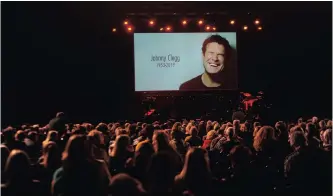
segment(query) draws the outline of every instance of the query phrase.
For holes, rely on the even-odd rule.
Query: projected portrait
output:
[[[180,85],[179,90],[204,90],[227,89],[233,89],[237,88],[234,83],[230,80],[228,76],[228,72],[230,69],[230,62],[232,54],[232,49],[227,39],[226,39],[219,35],[211,35],[203,41],[202,48],[201,47],[202,55],[202,64],[204,68],[204,73],[201,74],[185,82]]]

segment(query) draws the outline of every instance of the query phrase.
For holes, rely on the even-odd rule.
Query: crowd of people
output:
[[[7,127],[1,131],[1,168],[2,172],[1,181],[1,195],[54,195],[58,196],[75,195],[81,196],[96,195],[128,196],[143,195],[179,195],[183,196],[220,195],[240,195],[249,194],[282,195],[286,194],[307,195],[332,195],[332,120],[314,117],[310,119],[299,119],[293,123],[278,122],[271,126],[255,122],[242,121],[235,119],[229,122],[184,120],[178,122],[172,119],[165,122],[156,121],[152,123],[138,122],[128,122],[100,123],[94,126],[90,123],[74,124],[68,122],[64,113],[57,113],[56,117],[45,126],[25,124],[19,127]]]

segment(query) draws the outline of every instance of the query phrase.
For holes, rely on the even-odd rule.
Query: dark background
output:
[[[149,2],[22,2],[1,2],[1,28],[2,108],[2,126],[12,123],[45,123],[59,111],[63,111],[69,115],[72,120],[110,121],[134,116],[140,112],[140,96],[134,93],[133,64],[133,37],[119,30],[115,35],[111,31],[112,27],[121,24],[128,13],[155,12],[163,13],[157,20],[179,23],[181,17],[171,17],[164,13],[195,11],[199,14],[213,9],[222,10],[224,15],[217,17],[215,22],[219,31],[230,31],[227,21],[235,17],[237,24],[250,22],[257,15],[263,22],[263,32],[257,32],[251,29],[247,32],[238,31],[239,90],[244,91],[255,92],[263,90],[275,108],[274,112],[293,118],[303,115],[308,116],[331,117],[332,99],[332,8],[331,2],[222,2],[205,3],[201,2]],[[145,32],[145,25],[137,22],[136,31]],[[192,31],[199,31],[193,27]]]

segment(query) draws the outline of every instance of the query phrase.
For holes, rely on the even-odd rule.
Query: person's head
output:
[[[304,132],[300,131],[294,131],[292,132],[291,132],[289,140],[290,146],[294,148],[295,149],[302,147],[305,147],[307,144],[306,138],[305,137]]]
[[[180,132],[181,128],[181,123],[179,122],[175,122],[172,127],[171,131],[179,130]]]
[[[232,167],[243,167],[249,164],[250,163],[252,154],[250,149],[248,147],[240,145],[233,147],[232,150],[230,152],[230,156]]]
[[[214,75],[219,73],[223,71],[225,68],[230,55],[231,49],[229,42],[224,38],[219,35],[212,35],[206,39],[203,43],[202,47],[203,63],[205,70],[205,72],[209,74],[210,75]]]
[[[43,164],[45,168],[56,169],[58,169],[61,165],[61,153],[56,143],[51,141],[49,141],[43,148],[43,154],[44,158],[43,160]]]
[[[208,121],[206,127],[206,133],[207,133],[213,129],[213,125],[212,125],[211,121]],[[209,122],[211,123],[208,123]]]
[[[314,116],[313,118],[312,116],[312,122],[313,124],[317,124],[319,120],[318,117]]]
[[[179,130],[172,130],[171,133],[171,138],[174,140],[179,141],[183,139],[183,135],[181,131]]]
[[[14,141],[15,137],[13,136],[15,136],[15,132],[14,128],[10,127],[7,127],[7,128],[3,130],[2,134],[4,139],[4,142],[10,142]]]
[[[299,124],[303,123],[303,118],[301,116],[299,119],[298,117],[297,123]]]
[[[280,121],[277,121],[275,125],[276,135],[279,140],[285,140],[289,137],[288,136],[287,128],[284,122]]]
[[[18,131],[17,131],[15,135],[15,140],[17,141],[21,141],[22,143],[25,138],[25,134],[24,131],[20,130]]]
[[[317,133],[316,135],[317,131],[316,126],[312,123],[307,123],[306,128],[306,136],[308,139],[313,137],[317,135]]]
[[[194,125],[192,128],[191,126],[190,132],[189,132],[192,137],[194,137],[198,136],[198,131],[196,127]]]
[[[130,146],[130,139],[128,135],[120,135],[118,136],[117,136],[114,147],[112,150],[111,155],[112,157],[125,156],[129,152]]]
[[[324,120],[322,120],[319,122],[319,126],[320,130],[326,130],[326,124]]]
[[[121,127],[117,127],[115,130],[115,133],[116,137],[120,135],[127,135],[128,134],[126,130]]]
[[[188,134],[189,134],[192,127],[195,127],[192,122],[189,122],[186,127],[185,129],[185,133]]]
[[[275,140],[275,131],[273,127],[267,126],[262,126],[257,133],[254,138],[253,146],[256,151],[262,151],[266,150],[265,147]]]
[[[92,159],[92,154],[91,147],[86,138],[86,136],[82,135],[72,135],[67,142],[64,152],[62,154],[62,158],[64,165],[65,168],[73,168]]]
[[[100,123],[96,126],[96,130],[102,132],[103,134],[107,134],[108,130],[108,125],[105,123]]]
[[[229,127],[227,128],[226,128],[225,132],[225,136],[229,139],[233,138],[234,136],[234,128],[233,127]]]
[[[168,138],[166,134],[164,132],[160,131],[157,132],[156,131],[153,137],[153,144],[155,151],[155,152],[166,151],[164,150],[168,151],[172,148],[171,147],[169,144]]]
[[[327,129],[323,134],[323,138],[322,136],[323,141],[323,145],[324,147],[327,146],[332,146],[332,129]]]
[[[15,149],[10,152],[10,153],[6,163],[5,170],[6,177],[10,184],[11,183],[20,182],[28,180],[31,180],[31,164],[28,156],[25,152],[20,150]]]
[[[212,130],[208,132],[207,135],[206,140],[213,140],[216,136],[216,132],[213,130]]]
[[[145,191],[141,183],[141,182],[130,176],[127,174],[122,173],[115,175],[111,180],[110,184],[110,188],[112,196],[130,196],[128,195],[135,196],[139,196],[144,194],[146,192]]]
[[[58,139],[58,133],[59,132],[52,130],[48,132],[47,135],[46,139],[44,140],[46,144],[47,143],[50,141],[56,142]]]
[[[36,142],[38,139],[38,135],[36,131],[31,131],[30,133],[29,131],[27,138],[28,138],[33,141]]]
[[[6,162],[9,156],[10,151],[9,150],[7,146],[3,145],[1,145],[1,171],[4,171]]]
[[[104,137],[103,133],[97,130],[93,130],[89,132],[88,135],[88,139],[90,140],[91,144],[92,144],[96,147],[100,148],[100,147],[104,146]]]
[[[240,130],[240,121],[238,120],[234,120],[233,123],[233,127],[236,135],[238,135],[238,134]]]
[[[220,126],[218,122],[216,122],[213,129],[216,131],[218,131],[220,128]]]
[[[189,149],[186,155],[183,168],[179,176],[180,177],[187,181],[198,181],[198,179],[203,180],[203,181],[210,177],[210,172],[209,159],[208,152],[204,149],[195,147]]]

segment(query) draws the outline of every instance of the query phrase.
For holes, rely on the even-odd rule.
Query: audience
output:
[[[59,112],[46,127],[26,124],[18,127],[18,131],[13,127],[8,127],[1,131],[2,183],[1,190],[4,195],[113,195],[178,195],[182,196],[189,195],[193,196],[210,195],[307,195],[331,195],[332,169],[332,120],[315,118],[308,119],[300,118],[295,123],[279,121],[272,127],[261,122],[255,122],[240,120],[217,122],[219,121],[189,120],[183,119],[179,122],[173,119],[165,121],[143,122],[124,122],[100,123],[96,126],[87,122],[80,124],[68,124],[64,113]]]

